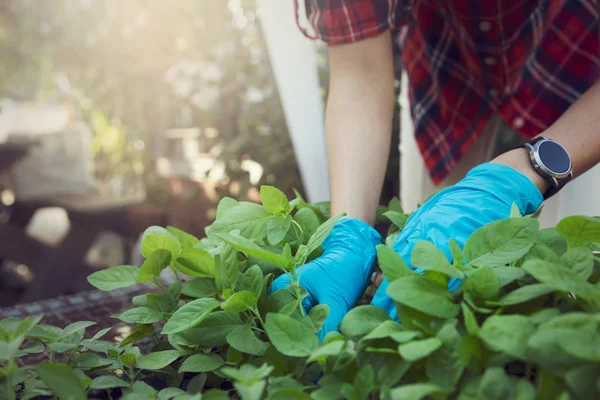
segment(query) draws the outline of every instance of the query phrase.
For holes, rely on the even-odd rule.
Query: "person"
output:
[[[403,72],[406,76],[415,139],[433,187],[447,186],[431,197],[413,213],[392,247],[409,266],[411,250],[420,239],[432,242],[452,260],[448,242],[451,237],[461,246],[477,228],[508,216],[514,202],[522,215],[533,213],[564,186],[600,162],[600,83],[596,83],[600,70],[597,3],[584,0],[497,1],[357,0],[334,1],[308,0],[303,4],[309,27],[299,26],[307,36],[327,42],[330,68],[330,87],[326,113],[326,136],[330,176],[332,216],[345,211],[346,217],[338,222],[324,243],[322,256],[304,265],[299,282],[309,294],[303,303],[305,311],[317,304],[329,304],[329,315],[319,335],[321,339],[338,325],[364,292],[376,262],[376,246],[383,241],[373,226],[390,148],[395,80]],[[496,155],[493,151],[498,136],[512,131],[521,136],[527,144]],[[388,281],[382,281],[371,302],[386,311],[393,319],[398,320],[394,304],[386,292]],[[289,283],[287,275],[275,279],[272,290],[284,289]],[[454,290],[461,283],[452,279],[448,289]],[[411,166],[403,162],[404,173],[411,174]],[[395,53],[400,61],[395,69]]]

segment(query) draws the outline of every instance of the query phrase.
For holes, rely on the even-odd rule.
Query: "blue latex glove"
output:
[[[355,304],[363,293],[369,281],[376,258],[376,245],[382,243],[381,236],[370,226],[362,221],[348,218],[338,222],[322,245],[324,254],[314,260],[297,269],[297,274],[301,270],[299,283],[310,294],[303,301],[303,308],[308,313],[312,307],[318,304],[327,304],[329,308],[329,315],[319,333],[320,341],[329,332],[337,329],[344,316]],[[285,288],[291,283],[288,275],[281,275],[272,283],[271,292]]]
[[[485,163],[474,168],[460,181],[455,185],[437,193],[411,215],[392,248],[410,266],[411,254],[416,243],[420,240],[430,241],[443,251],[451,262],[453,261],[449,246],[449,239],[453,237],[463,249],[466,241],[474,231],[488,223],[509,217],[513,202],[517,205],[522,215],[530,214],[536,211],[541,205],[543,198],[538,188],[525,175],[506,165],[491,163]],[[395,305],[386,292],[389,283],[385,278],[373,297],[372,304],[379,307],[390,315],[394,320],[398,320]],[[461,280],[452,277],[447,288],[452,291],[459,288]],[[423,272],[420,268],[416,272]]]

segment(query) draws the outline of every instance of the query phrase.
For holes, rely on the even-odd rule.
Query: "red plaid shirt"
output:
[[[389,29],[395,33],[395,48],[409,79],[409,97],[417,142],[432,179],[436,184],[443,180],[479,136],[492,114],[496,111],[517,131],[527,138],[535,136],[552,124],[567,108],[595,82],[599,74],[598,17],[595,0],[499,0],[493,1],[449,0],[304,0],[307,21],[302,22],[296,9],[298,25],[306,35],[333,45],[357,41],[377,35]]]

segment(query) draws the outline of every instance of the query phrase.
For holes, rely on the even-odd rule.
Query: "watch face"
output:
[[[552,141],[544,141],[539,145],[538,152],[539,156],[544,165],[551,171],[557,174],[562,174],[566,173],[570,170],[571,166],[570,158],[564,148],[563,148],[558,144]]]

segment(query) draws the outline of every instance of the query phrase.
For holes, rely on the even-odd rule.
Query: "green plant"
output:
[[[575,215],[562,220],[555,229],[540,229],[535,216],[520,216],[514,207],[511,216],[478,229],[462,248],[451,240],[453,264],[430,242],[417,243],[410,262],[425,271],[422,275],[413,271],[386,244],[378,247],[379,266],[390,282],[388,292],[395,302],[401,323],[395,322],[382,310],[370,305],[357,306],[346,315],[337,332],[330,332],[320,344],[316,336],[329,312],[326,305],[315,306],[306,316],[300,304],[304,293],[294,269],[320,254],[320,246],[340,216],[329,217],[328,204],[308,204],[299,196],[291,202],[277,189],[265,185],[261,189],[262,205],[225,198],[219,204],[217,218],[202,241],[173,227],[150,227],[145,233],[141,252],[147,258],[142,267],[120,266],[93,273],[88,280],[100,290],[110,290],[146,282],[156,289],[133,299],[134,307],[114,317],[135,326],[129,335],[119,343],[101,340],[110,327],[87,339],[83,332],[94,322],[80,321],[62,329],[38,323],[41,317],[0,321],[1,398],[48,396],[79,400],[87,396],[132,399],[224,399],[230,396],[245,399],[489,399],[592,399],[600,396],[600,292],[597,245],[600,241],[600,219]],[[388,239],[401,230],[408,217],[395,199],[377,212],[380,220],[391,220]],[[50,361],[33,366],[18,367],[18,357],[48,350]],[[292,284],[285,290],[269,294],[271,280],[282,272],[290,275]],[[164,268],[170,268],[181,278],[166,288],[158,277]],[[449,277],[464,279],[459,290],[449,293],[446,287]]]

